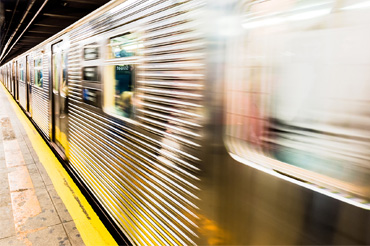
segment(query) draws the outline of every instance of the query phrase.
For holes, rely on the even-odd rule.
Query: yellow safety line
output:
[[[24,127],[33,147],[36,151],[38,158],[46,170],[53,184],[55,189],[67,208],[83,240],[86,245],[117,245],[116,242],[103,224],[77,186],[48,146],[32,124],[6,89],[2,83],[0,83],[5,91],[18,118]]]

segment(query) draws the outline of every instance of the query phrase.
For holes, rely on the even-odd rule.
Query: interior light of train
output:
[[[125,4],[121,4],[113,8],[108,12],[111,14],[113,14],[120,10],[124,9],[125,8],[129,5],[136,2],[136,0],[127,0],[129,1],[125,1]],[[148,2],[152,2],[153,0],[152,1],[148,1]]]
[[[127,50],[131,50],[129,51],[134,50],[135,50],[140,46],[135,44],[133,45],[125,46],[126,51]]]
[[[242,24],[243,28],[247,29],[251,29],[266,26],[271,26],[281,24],[288,21],[296,21],[312,19],[330,14],[331,10],[331,8],[325,8],[327,9],[322,9],[318,10],[310,11],[304,13],[300,13],[292,15],[285,17],[275,17],[266,19],[259,21],[247,22]]]
[[[348,7],[343,7],[342,10],[346,10],[357,9],[366,8],[370,7],[370,1],[364,1],[366,2],[357,3],[352,5],[346,6]]]
[[[270,18],[259,21],[256,21],[244,23],[242,24],[243,28],[247,29],[251,29],[264,26],[270,26],[280,24],[284,22],[284,18],[278,17],[273,17],[275,18]]]
[[[301,7],[300,7],[293,9],[293,11],[307,9],[319,6],[331,4],[334,2],[332,1],[326,1],[328,2],[317,3],[319,4],[308,5]]]
[[[330,14],[331,10],[331,8],[325,8],[327,9],[322,9],[318,10],[310,11],[302,13],[295,14],[286,18],[287,21],[295,21],[311,19],[319,17]]]

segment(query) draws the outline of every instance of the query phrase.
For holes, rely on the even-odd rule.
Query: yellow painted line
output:
[[[40,161],[46,170],[53,184],[55,189],[67,208],[84,242],[87,246],[94,245],[118,245],[103,224],[77,186],[48,146],[32,124],[6,89],[2,83],[1,84],[3,89],[6,93],[11,104],[18,118],[22,124],[37,154]]]

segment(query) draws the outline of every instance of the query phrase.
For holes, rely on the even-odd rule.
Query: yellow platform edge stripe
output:
[[[25,130],[39,159],[46,170],[53,184],[56,191],[62,200],[71,216],[80,234],[82,239],[87,246],[117,245],[117,243],[106,228],[83,195],[80,190],[51,150],[40,135],[31,122],[23,112],[18,104],[14,100],[3,84],[1,83],[2,87],[5,91],[18,119],[19,119]]]

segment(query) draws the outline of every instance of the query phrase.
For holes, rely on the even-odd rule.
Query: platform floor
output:
[[[62,177],[68,175],[59,162],[59,171],[53,174],[52,158],[56,159],[50,149],[41,144],[35,145],[35,139],[29,133],[38,134],[32,126],[24,114],[2,85],[0,85],[0,213],[0,246],[19,245],[90,245],[98,244],[103,245],[114,244],[114,241],[98,219],[92,219],[94,213],[91,208],[83,207],[87,202],[81,202],[84,198],[80,194],[70,177]],[[47,151],[51,155],[47,158],[42,157],[39,152],[44,156]],[[43,141],[39,135],[39,144]],[[94,244],[94,236],[98,238]],[[84,230],[82,237],[80,230]]]

